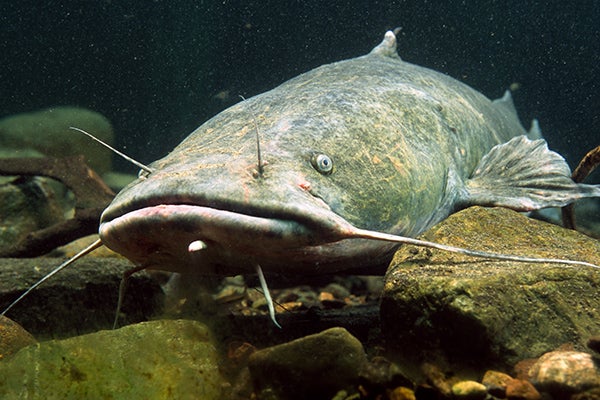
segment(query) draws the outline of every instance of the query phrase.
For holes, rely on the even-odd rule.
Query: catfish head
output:
[[[366,196],[364,176],[339,173],[349,164],[341,155],[345,144],[339,143],[337,153],[313,123],[273,108],[257,115],[255,127],[253,119],[258,100],[249,99],[222,113],[193,133],[167,156],[149,165],[149,171],[141,171],[139,178],[121,191],[102,214],[99,233],[103,244],[141,266],[168,271],[226,275],[253,272],[257,263],[266,271],[303,274],[330,273],[362,266],[374,266],[388,261],[397,243],[354,238],[357,230],[351,222],[366,218],[364,207],[348,207],[361,199],[352,200],[353,195]],[[353,179],[354,192],[348,192],[347,185],[338,184],[339,179]]]

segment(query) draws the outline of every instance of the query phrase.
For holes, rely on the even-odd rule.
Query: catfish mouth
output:
[[[128,258],[136,264],[152,268],[177,272],[183,272],[188,269],[190,264],[201,262],[203,272],[223,274],[244,272],[257,263],[267,268],[294,258],[297,263],[314,265],[323,254],[323,247],[350,237],[355,228],[344,219],[336,214],[321,200],[298,202],[275,205],[267,204],[259,207],[242,203],[228,202],[214,202],[208,206],[199,201],[189,202],[167,202],[165,198],[155,198],[151,201],[132,203],[124,206],[118,204],[109,206],[101,216],[100,237],[106,246]],[[196,254],[190,250],[190,243],[200,241],[207,247]]]
[[[182,225],[182,229],[191,224],[195,228],[203,229],[197,222],[209,222],[209,224],[218,224],[238,230],[248,229],[261,231],[270,236],[282,237],[291,234],[298,237],[310,237],[315,244],[324,241],[335,241],[348,237],[355,228],[342,217],[335,213],[323,200],[315,196],[310,196],[310,201],[292,201],[285,203],[265,200],[259,205],[248,203],[216,199],[210,201],[201,196],[175,196],[173,197],[155,197],[151,199],[143,199],[130,203],[120,204],[115,201],[103,212],[100,221],[101,225],[109,225],[130,219],[136,223],[142,222],[138,219],[150,218],[157,212],[167,218],[176,217]],[[187,225],[185,217],[189,218]]]

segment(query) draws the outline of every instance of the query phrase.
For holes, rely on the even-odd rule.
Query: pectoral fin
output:
[[[578,199],[588,197],[600,197],[600,186],[596,185],[578,184],[572,181],[571,172],[565,160],[558,154],[548,149],[547,144],[543,139],[531,140],[524,136],[518,136],[506,143],[500,144],[492,148],[482,159],[470,178],[466,182],[466,205],[501,206],[521,211],[529,211],[549,207],[562,207]]]

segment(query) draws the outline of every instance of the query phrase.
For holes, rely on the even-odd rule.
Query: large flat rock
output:
[[[16,321],[36,337],[66,337],[112,327],[116,309],[120,282],[124,271],[134,267],[129,261],[120,258],[102,257],[88,257],[80,260],[54,276],[33,291],[7,313],[8,317]],[[4,309],[8,305],[33,284],[60,264],[64,259],[58,258],[41,257],[33,259],[20,259],[0,258],[0,309]],[[154,315],[161,309],[164,297],[160,285],[144,271],[131,275],[128,280],[121,317],[122,324],[144,321]]]
[[[220,374],[216,346],[207,327],[199,322],[182,320],[159,320],[136,324],[112,331],[101,331],[64,340],[54,340],[33,345],[22,349],[10,359],[0,363],[0,397],[4,399],[131,399],[222,399],[225,382]]]
[[[474,258],[452,253],[404,245],[396,254],[386,275],[381,307],[382,330],[389,348],[398,356],[422,361],[440,354],[448,361],[478,367],[509,366],[522,359],[536,357],[565,343],[584,349],[587,338],[600,332],[600,270],[587,267],[502,261]],[[458,213],[426,232],[422,239],[473,249],[525,256],[563,258],[600,264],[600,242],[576,232],[531,219],[510,210],[473,207]]]

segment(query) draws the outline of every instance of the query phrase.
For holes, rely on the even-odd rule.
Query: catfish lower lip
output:
[[[132,260],[154,268],[183,271],[196,267],[197,261],[192,259],[189,253],[189,243],[199,240],[207,244],[207,248],[202,250],[203,264],[210,261],[219,264],[236,264],[232,271],[247,271],[252,265],[253,260],[259,260],[266,265],[271,265],[270,259],[285,258],[299,252],[308,253],[320,245],[339,241],[350,236],[353,228],[340,219],[340,223],[336,227],[329,220],[326,226],[318,226],[315,221],[309,226],[292,219],[282,219],[249,215],[207,207],[191,205],[158,205],[135,210],[100,225],[100,236],[103,243]],[[229,268],[222,266],[221,273],[231,272]]]
[[[130,230],[142,233],[146,232],[154,226],[161,226],[163,231],[173,229],[184,234],[190,234],[199,238],[211,241],[241,241],[243,237],[253,242],[259,242],[263,240],[275,240],[285,247],[308,245],[316,245],[325,241],[335,240],[331,229],[322,231],[324,238],[319,238],[318,231],[312,230],[297,221],[249,215],[207,207],[191,205],[159,205],[136,210],[110,221],[102,223],[100,227],[100,235],[104,243],[111,243],[115,240],[121,242],[127,239],[128,235],[122,232]],[[344,237],[341,225],[338,240]]]

